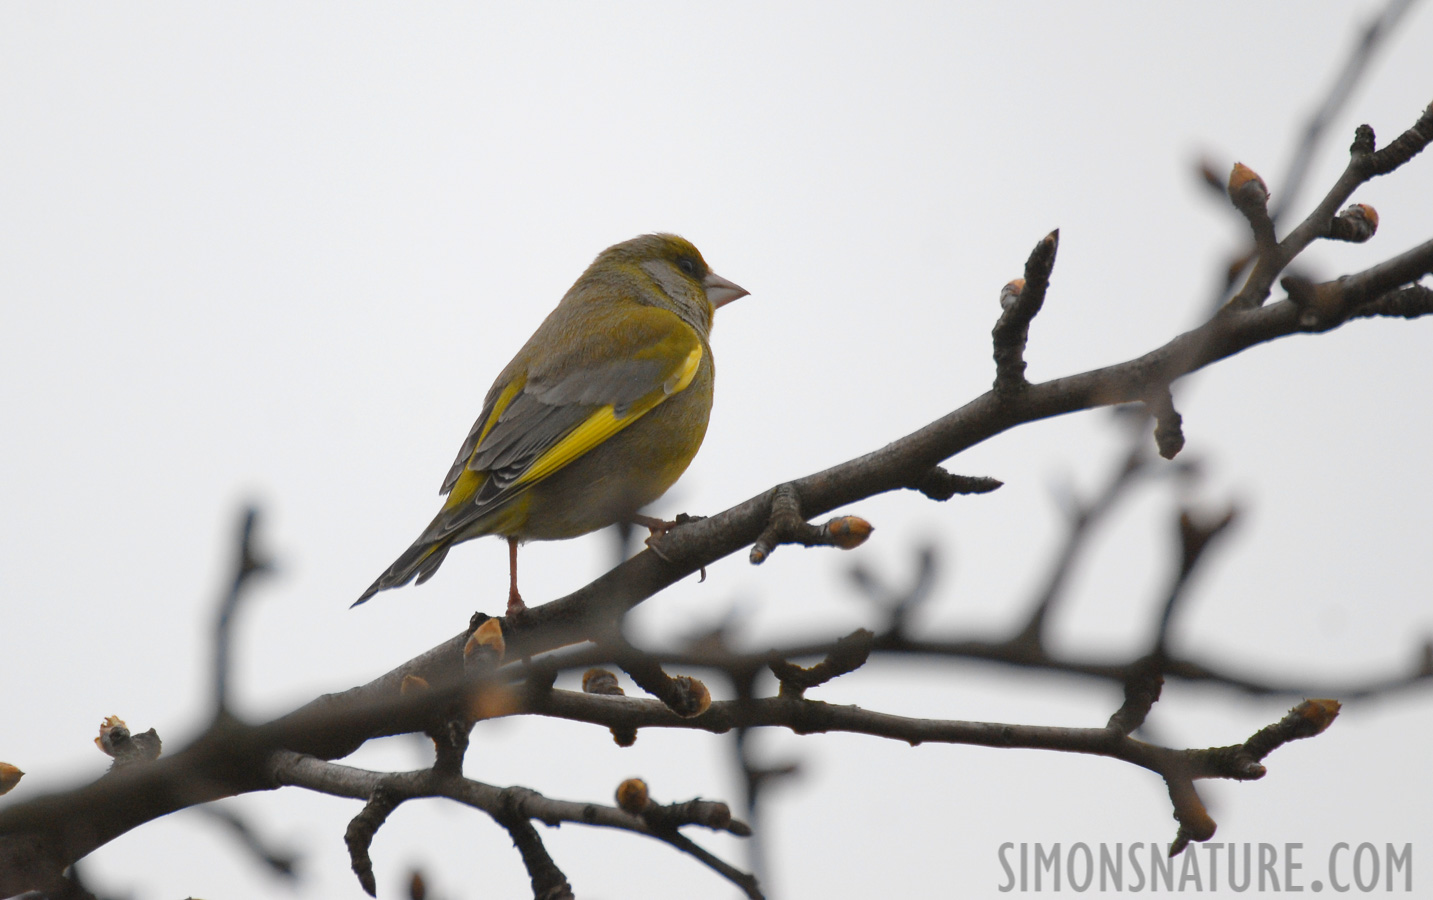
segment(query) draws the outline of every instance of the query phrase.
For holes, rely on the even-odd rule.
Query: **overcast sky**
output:
[[[716,271],[752,292],[718,314],[716,406],[703,452],[655,513],[710,513],[898,438],[988,389],[999,292],[1044,233],[1061,228],[1059,262],[1026,359],[1040,380],[1142,355],[1198,321],[1245,230],[1195,176],[1197,159],[1254,166],[1277,199],[1296,136],[1378,3],[788,4],[6,4],[0,5],[0,603],[5,720],[0,757],[29,773],[7,803],[97,777],[108,764],[90,740],[112,713],[180,748],[208,716],[211,624],[240,504],[261,503],[265,543],[281,567],[244,610],[237,634],[236,704],[255,720],[371,679],[460,631],[475,607],[496,614],[505,599],[505,545],[492,539],[458,547],[433,582],[347,607],[437,510],[437,488],[493,377],[596,253],[637,233],[671,229],[693,240]],[[1350,683],[1409,671],[1433,627],[1428,408],[1433,322],[1366,321],[1253,349],[1177,387],[1188,445],[1205,478],[1182,494],[1168,478],[1139,490],[1102,529],[1052,627],[1059,650],[1139,653],[1169,574],[1176,502],[1239,503],[1242,518],[1199,577],[1175,631],[1178,650],[1275,680]],[[1168,842],[1175,831],[1163,785],[1151,773],[1098,758],[763,732],[754,749],[765,762],[800,762],[801,775],[772,794],[773,896],[995,896],[1000,842]],[[952,470],[1005,480],[996,494],[935,504],[909,491],[857,504],[876,536],[854,554],[784,548],[759,569],[734,556],[643,605],[632,632],[653,643],[697,631],[737,609],[745,646],[838,635],[873,619],[844,574],[858,560],[896,585],[911,579],[918,546],[941,552],[941,585],[918,624],[928,634],[997,637],[1020,621],[1062,533],[1061,499],[1098,485],[1121,445],[1106,413],[1025,426],[950,461]],[[1349,706],[1328,734],[1278,750],[1262,782],[1203,784],[1223,842],[1304,842],[1310,869],[1339,841],[1412,843],[1420,885],[1433,858],[1428,692]],[[642,774],[659,800],[738,797],[726,737],[646,732],[624,751],[601,729],[544,720],[480,724],[466,766],[471,778],[603,803],[624,776]],[[879,663],[818,690],[815,697],[915,716],[1101,726],[1119,701],[1113,688],[983,666]],[[136,830],[85,861],[91,885],[115,897],[289,897],[204,817],[188,811]],[[373,846],[381,897],[396,897],[415,864],[441,898],[522,897],[527,879],[505,833],[480,814],[430,800],[402,807]],[[1391,140],[1433,99],[1433,10],[1417,5],[1375,62],[1317,154],[1299,214],[1337,177],[1356,123]],[[580,896],[732,897],[728,884],[659,843],[571,826],[543,834]],[[231,801],[268,836],[303,852],[302,898],[358,897],[341,836],[358,804],[290,790]],[[1314,247],[1302,265],[1315,278],[1356,271],[1433,236],[1433,158],[1422,158],[1357,193],[1382,214],[1374,242]],[[1149,721],[1159,740],[1190,747],[1238,743],[1292,704],[1173,684]],[[610,565],[608,536],[524,548],[523,592],[531,604],[569,593]],[[353,764],[411,769],[427,762],[420,741],[374,741]],[[741,842],[692,832],[697,841],[743,865]]]

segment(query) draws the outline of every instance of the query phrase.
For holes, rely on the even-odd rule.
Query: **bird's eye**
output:
[[[692,258],[683,256],[678,261],[678,265],[684,273],[695,278],[697,268],[696,263]]]

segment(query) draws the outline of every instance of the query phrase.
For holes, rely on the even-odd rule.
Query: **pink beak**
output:
[[[708,274],[704,281],[707,296],[714,308],[719,308],[741,297],[748,295],[749,291],[713,272]]]

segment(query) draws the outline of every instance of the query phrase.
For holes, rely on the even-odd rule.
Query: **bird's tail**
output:
[[[506,501],[496,506],[477,506],[471,502],[475,493],[485,482],[488,473],[466,470],[449,492],[444,506],[414,542],[352,605],[356,606],[365,602],[379,591],[402,586],[414,580],[420,585],[433,576],[442,563],[453,544],[483,534],[497,533],[511,521],[512,505]]]
[[[405,585],[415,579],[420,584],[431,578],[443,561],[451,545],[451,540],[428,541],[425,535],[408,548],[351,606],[358,606],[380,591]]]

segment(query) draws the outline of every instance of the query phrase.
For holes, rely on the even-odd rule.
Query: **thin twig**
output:
[[[1284,177],[1277,182],[1279,196],[1270,213],[1275,223],[1290,209],[1302,189],[1313,158],[1328,127],[1339,113],[1368,68],[1384,40],[1395,31],[1397,25],[1412,5],[1413,0],[1390,0],[1381,12],[1374,16],[1359,34],[1342,68],[1336,76],[1322,102],[1314,111],[1305,125],[1302,136],[1293,153]]]
[[[674,830],[681,825],[694,825],[726,831],[739,836],[749,832],[745,824],[728,816],[724,823],[697,815],[707,812],[707,807],[693,807],[691,820],[666,819],[661,828],[654,828],[646,820],[616,807],[586,802],[555,800],[530,789],[518,787],[501,788],[466,778],[441,775],[430,769],[399,773],[380,773],[334,763],[280,749],[269,756],[268,771],[272,784],[295,786],[334,796],[368,800],[379,787],[391,798],[402,798],[399,802],[423,797],[448,798],[486,813],[498,820],[506,815],[538,820],[549,825],[570,823],[621,830],[653,837],[695,857],[727,878],[736,871],[708,853],[691,853],[696,845]],[[601,699],[632,699],[605,696]]]
[[[259,555],[255,548],[255,532],[258,515],[257,508],[250,506],[244,510],[240,525],[234,571],[229,588],[220,602],[215,627],[214,695],[216,715],[226,715],[229,707],[228,698],[232,636],[232,621],[253,577],[270,569],[270,563]]]

